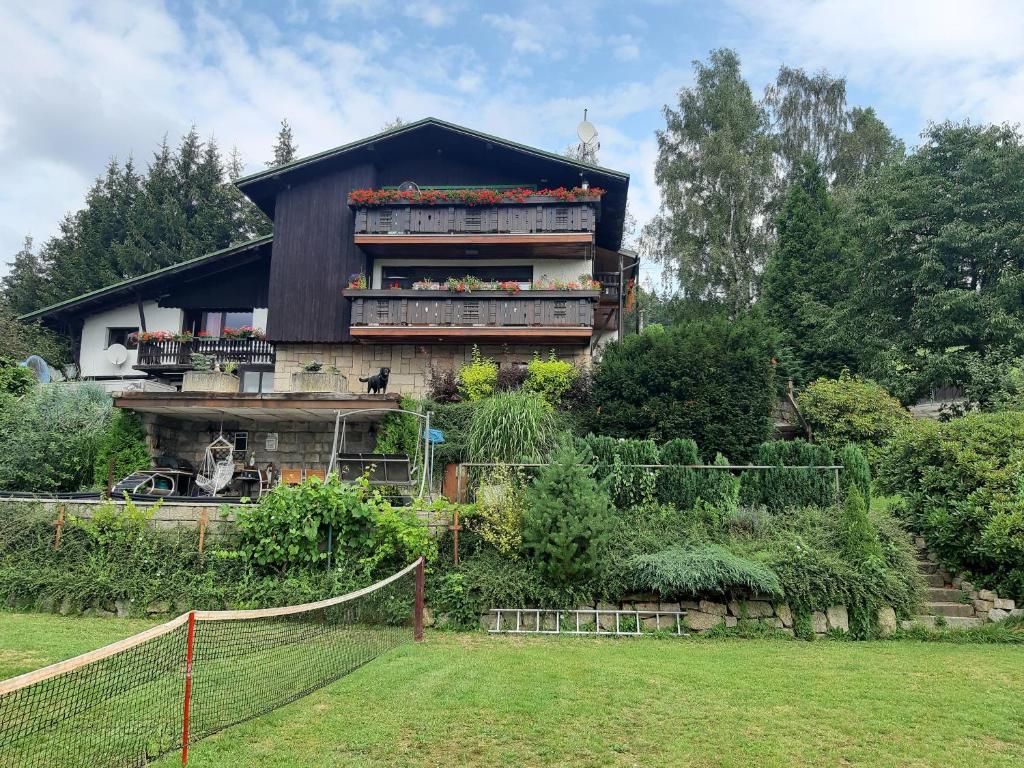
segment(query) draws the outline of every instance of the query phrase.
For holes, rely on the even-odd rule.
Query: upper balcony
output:
[[[262,338],[224,338],[188,337],[188,334],[145,334],[154,338],[139,338],[136,370],[157,374],[180,374],[192,369],[192,354],[211,355],[218,364],[235,363],[241,366],[273,367],[275,360],[274,345]]]
[[[443,256],[522,256],[579,258],[587,256],[593,245],[603,191],[599,189],[555,189],[551,190],[458,188],[454,189],[426,189],[408,192],[390,189],[353,191],[347,200],[355,213],[355,242],[372,255],[395,255],[412,253]]]

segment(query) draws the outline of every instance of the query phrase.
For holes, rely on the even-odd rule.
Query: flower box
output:
[[[338,372],[314,371],[299,371],[292,374],[291,385],[291,391],[309,393],[336,393],[346,391],[347,378]]]
[[[236,375],[219,371],[188,371],[183,374],[182,387],[182,392],[204,392],[231,393],[239,391],[239,379]]]

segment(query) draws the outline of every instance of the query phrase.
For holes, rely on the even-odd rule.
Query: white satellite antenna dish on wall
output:
[[[597,151],[600,147],[600,143],[597,140],[598,133],[595,126],[587,119],[587,108],[584,111],[584,119],[578,124],[577,133],[581,143],[579,144],[577,152],[580,160],[587,163],[596,164]]]
[[[107,348],[105,353],[108,361],[115,366],[122,366],[126,361],[128,356],[128,352],[125,346],[121,344],[112,344]]]

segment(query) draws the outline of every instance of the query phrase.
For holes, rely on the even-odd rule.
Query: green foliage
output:
[[[701,470],[701,476],[698,491],[698,501],[713,508],[720,509],[730,513],[738,509],[740,496],[741,478],[735,475],[728,469],[716,470]],[[715,458],[713,464],[719,466],[730,466],[730,461],[720,453]]]
[[[958,573],[967,573],[977,582],[1019,599],[1024,598],[1024,565],[1018,554],[1024,549],[1024,539],[1019,522],[1024,502],[1020,477],[1024,476],[1024,412],[975,413],[943,423],[923,420],[910,422],[894,437],[876,482],[884,491],[903,494],[910,524],[923,534],[944,565]]]
[[[840,522],[842,541],[842,550],[845,557],[851,563],[873,566],[881,557],[881,548],[877,533],[869,517],[866,502],[857,486],[853,484],[846,495]]]
[[[771,435],[771,418],[776,402],[772,356],[773,330],[757,316],[745,316],[734,321],[715,319],[674,326],[659,334],[633,335],[608,345],[593,380],[593,402],[597,410],[591,422],[594,431],[604,435],[653,439],[692,438],[708,458],[720,452],[742,462],[752,457],[757,446]]]
[[[656,496],[660,503],[672,505],[679,510],[692,508],[696,502],[700,477],[697,470],[673,466],[660,469],[657,476]],[[665,465],[694,465],[700,463],[698,447],[695,441],[685,438],[668,440],[660,447],[658,455],[659,463]]]
[[[558,359],[553,350],[545,361],[537,352],[527,367],[527,377],[523,385],[525,389],[538,395],[551,405],[557,405],[561,402],[563,397],[571,388],[577,375],[577,369],[573,364]]]
[[[469,519],[469,528],[502,555],[509,555],[519,552],[522,542],[522,524],[525,506],[523,495],[526,479],[522,470],[504,465],[500,465],[487,474],[476,495],[476,511]]]
[[[394,510],[365,477],[354,483],[342,483],[333,473],[325,483],[314,478],[300,485],[280,485],[260,498],[256,505],[241,510],[237,516],[241,551],[246,559],[261,568],[281,574],[325,561],[329,554],[325,547],[328,527],[332,528],[336,559],[344,560],[368,574],[410,562],[418,556],[432,556],[434,545],[425,526],[412,510]]]
[[[97,449],[93,466],[93,484],[97,487],[105,487],[108,478],[109,462],[112,457],[115,461],[115,479],[122,478],[137,470],[150,467],[151,463],[146,441],[146,435],[140,419],[136,414],[117,409],[113,414],[108,427],[100,439]]]
[[[552,463],[541,470],[537,478],[526,490],[523,520],[523,547],[540,566],[546,577],[554,583],[565,584],[584,581],[598,572],[605,549],[612,512],[607,494],[593,478],[593,468],[581,464],[582,456],[572,447],[563,447],[552,458]]]
[[[48,492],[76,491],[92,482],[95,458],[113,416],[112,399],[98,384],[54,384],[36,387],[19,401],[7,403],[0,411],[0,488],[19,491]]]
[[[841,490],[844,496],[848,495],[852,489],[857,489],[866,505],[870,508],[871,492],[871,470],[867,459],[860,447],[853,443],[849,443],[840,451],[839,460],[843,468],[840,474],[840,482]]]
[[[741,496],[744,504],[763,506],[774,512],[797,506],[827,506],[836,503],[835,493],[834,474],[827,470],[811,470],[786,469],[782,470],[751,470],[742,474]],[[759,446],[755,460],[757,464],[765,466],[816,467],[832,466],[834,462],[833,452],[826,446],[807,443],[803,440],[765,442]]]
[[[466,445],[466,460],[476,463],[530,463],[540,461],[552,445],[555,437],[555,424],[550,407],[538,396],[521,391],[497,394],[474,404]]]
[[[478,347],[473,345],[471,362],[461,367],[458,374],[460,390],[463,396],[471,402],[476,402],[484,399],[494,394],[498,376],[498,366],[494,361],[481,355]]]
[[[420,441],[419,426],[422,421],[411,413],[388,413],[381,422],[377,430],[377,436],[374,452],[379,454],[404,453],[412,457],[416,455]],[[416,412],[420,409],[418,402],[408,397],[403,397],[401,401],[401,410]]]
[[[635,556],[628,561],[629,575],[637,590],[655,591],[664,596],[675,598],[703,595],[730,595],[736,593],[781,596],[782,589],[777,576],[764,564],[738,556],[718,545],[710,544],[692,548],[674,547],[652,554]]]
[[[838,453],[847,443],[857,443],[864,451],[872,468],[877,470],[885,442],[894,435],[897,429],[911,419],[908,412],[878,384],[844,372],[838,379],[820,378],[808,386],[798,397],[798,406],[812,428],[816,440]]]
[[[7,359],[0,359],[0,396],[5,395],[18,398],[28,394],[36,384],[37,380],[33,372],[27,367],[18,365],[15,361]]]

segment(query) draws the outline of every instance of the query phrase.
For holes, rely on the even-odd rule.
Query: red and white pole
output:
[[[195,611],[189,613],[187,637],[183,718],[182,749],[182,766],[187,765],[188,757],[189,739],[190,702],[191,696],[193,669],[194,636],[195,628]]]

